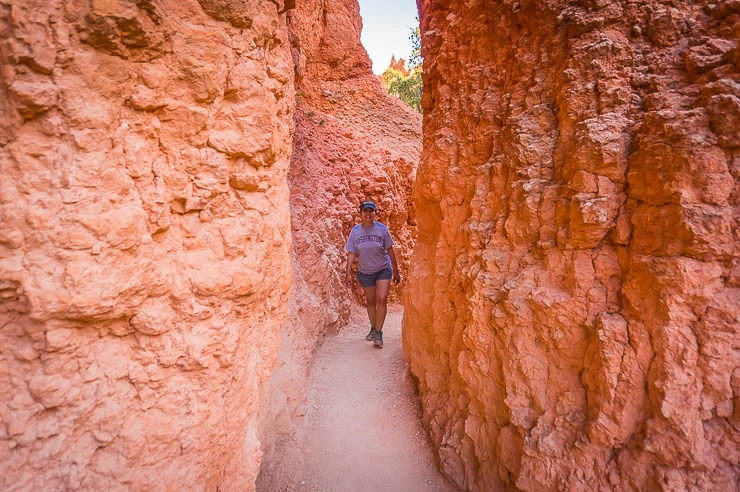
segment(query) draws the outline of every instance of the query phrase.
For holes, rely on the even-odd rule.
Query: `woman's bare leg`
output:
[[[374,290],[375,304],[374,312],[376,324],[374,325],[377,331],[382,331],[387,311],[387,299],[391,284],[391,280],[377,280],[376,285]]]
[[[367,312],[371,327],[378,329],[376,323],[377,322],[376,297],[376,285],[371,287],[363,287],[366,299],[366,306]]]

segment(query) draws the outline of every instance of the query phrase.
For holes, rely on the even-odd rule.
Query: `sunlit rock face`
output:
[[[377,219],[387,225],[396,243],[395,249],[402,274],[406,274],[415,236],[414,214],[410,205],[411,189],[421,151],[421,115],[402,102],[386,94],[373,74],[368,56],[360,43],[361,21],[358,2],[345,0],[300,1],[288,16],[296,78],[295,134],[289,176],[293,247],[292,251],[293,281],[290,299],[290,317],[281,331],[282,349],[272,380],[272,401],[265,411],[274,416],[264,422],[273,427],[264,433],[280,429],[266,449],[272,459],[280,460],[280,446],[290,442],[294,418],[302,414],[307,369],[313,352],[325,335],[335,333],[344,326],[349,316],[353,295],[356,302],[363,300],[358,283],[354,294],[344,286],[345,253],[344,244],[351,228],[360,220],[358,207],[362,200],[373,199],[378,206]],[[267,469],[261,486],[262,490],[272,490]],[[392,287],[391,298],[397,299],[398,288]]]
[[[737,43],[740,32],[739,2],[629,2],[505,1],[501,2],[420,0],[424,75],[424,146],[413,197],[419,232],[405,295],[404,346],[421,391],[425,423],[433,438],[444,472],[466,490],[735,490],[740,472],[740,237],[740,58]]]
[[[280,327],[286,318],[291,275],[288,173],[293,128],[294,72],[283,1],[18,1],[0,0],[0,54],[2,69],[0,93],[0,488],[12,490],[251,490],[261,458],[257,419],[260,391],[277,357]]]

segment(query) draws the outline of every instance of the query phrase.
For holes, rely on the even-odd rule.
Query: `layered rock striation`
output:
[[[464,490],[735,490],[740,472],[740,185],[740,2],[702,2],[450,1],[420,0],[424,84],[424,145],[413,198],[419,232],[405,295],[404,346],[420,389],[424,415],[444,472]]]
[[[291,282],[288,174],[295,102],[294,73],[283,1],[222,2],[217,0],[88,2],[0,0],[0,54],[2,68],[0,97],[0,489],[9,490],[250,490],[260,468],[260,393],[277,358]]]

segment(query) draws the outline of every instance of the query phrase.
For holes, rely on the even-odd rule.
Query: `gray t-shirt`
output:
[[[369,274],[375,273],[385,269],[391,267],[391,261],[387,251],[394,243],[386,226],[379,222],[375,222],[372,226],[366,228],[359,224],[353,227],[351,231],[345,246],[345,250],[358,255],[359,269],[360,273]]]

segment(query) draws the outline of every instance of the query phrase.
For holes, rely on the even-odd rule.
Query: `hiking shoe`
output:
[[[373,341],[374,345],[374,347],[379,348],[383,348],[382,331],[377,331],[376,329],[375,336],[375,337]]]
[[[371,329],[366,338],[367,341],[373,341],[375,338],[376,333],[378,333],[376,329],[373,327],[371,327]]]

